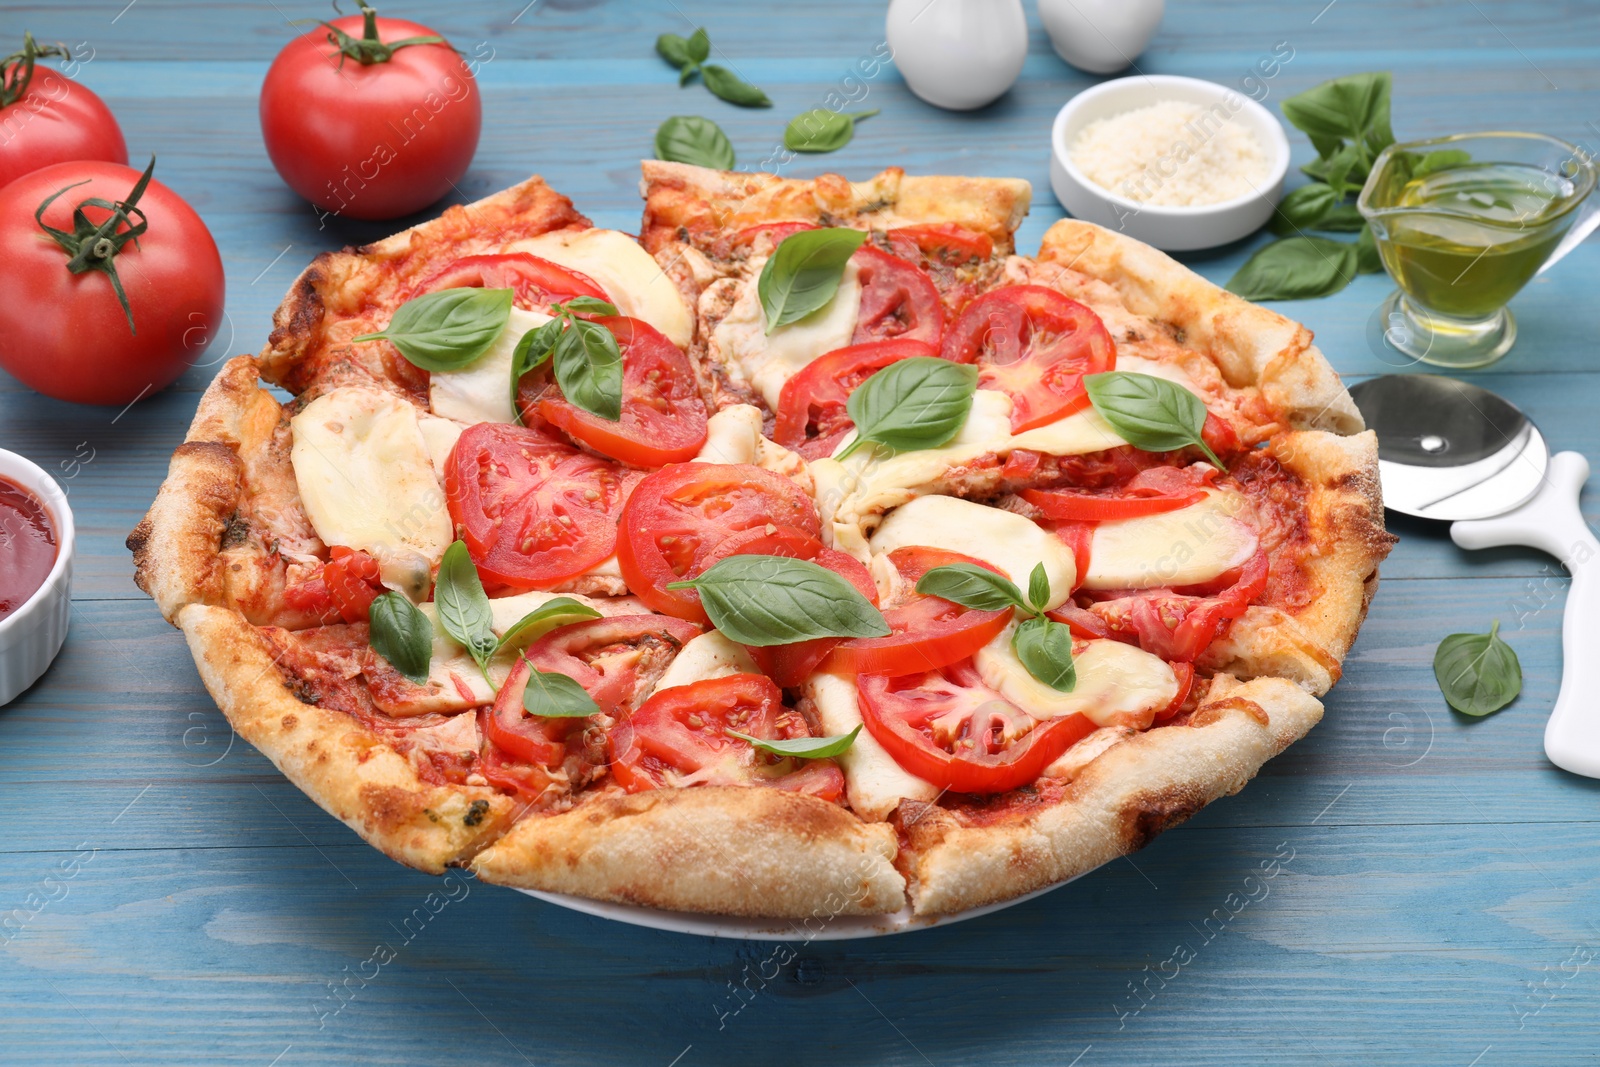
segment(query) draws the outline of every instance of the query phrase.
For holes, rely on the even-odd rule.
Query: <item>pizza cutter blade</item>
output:
[[[1511,545],[1535,547],[1559,559],[1572,575],[1563,620],[1563,678],[1543,739],[1548,758],[1563,770],[1600,779],[1600,618],[1600,545],[1579,511],[1579,495],[1589,473],[1589,462],[1576,451],[1551,454],[1536,426],[1518,408],[1488,390],[1443,376],[1411,374],[1382,376],[1353,386],[1350,391],[1367,424],[1378,436],[1380,478],[1386,507],[1404,514],[1451,522],[1450,535],[1457,545],[1469,549]]]

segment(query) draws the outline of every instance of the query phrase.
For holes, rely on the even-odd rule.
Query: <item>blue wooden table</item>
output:
[[[284,287],[312,254],[397,227],[318,221],[276,178],[260,142],[254,98],[269,60],[293,32],[285,19],[327,14],[319,0],[208,4],[155,0],[0,4],[0,38],[64,39],[86,59],[81,77],[116,109],[136,161],[159,154],[158,174],[203,213],[228,267],[228,324],[204,360],[171,389],[119,413],[43,400],[0,373],[0,443],[55,471],[70,493],[80,533],[71,637],[51,673],[0,717],[0,1064],[475,1064],[952,1063],[1054,1064],[1428,1063],[1549,1065],[1600,1061],[1600,784],[1560,773],[1543,760],[1539,738],[1558,683],[1564,572],[1531,550],[1463,554],[1435,527],[1395,519],[1401,539],[1324,723],[1249,786],[1135,856],[1025,905],[963,925],[873,941],[788,946],[710,940],[613,925],[454,875],[443,883],[392,864],[314,806],[232,733],[201,687],[180,637],[134,587],[123,539],[150,501],[204,386],[227,355],[258,349]],[[447,5],[392,0],[383,10],[429,22],[484,61],[485,137],[460,193],[474,199],[538,171],[603,226],[637,226],[637,162],[664,116],[699,112],[723,124],[747,165],[769,157],[788,117],[841,91],[882,109],[844,152],[805,163],[862,177],[889,163],[920,172],[1020,176],[1034,182],[1035,204],[1018,245],[1028,251],[1061,212],[1047,185],[1047,128],[1057,107],[1094,80],[1060,63],[1037,26],[1020,84],[979,114],[942,113],[913,98],[891,66],[865,82],[851,71],[882,42],[883,2],[463,0]],[[1395,72],[1394,127],[1402,139],[1484,128],[1530,129],[1600,144],[1600,7],[1581,2],[1310,0],[1205,4],[1176,0],[1140,69],[1233,83],[1284,40],[1295,55],[1269,87],[1275,101],[1332,76],[1374,68]],[[1522,334],[1510,358],[1479,379],[1533,414],[1554,446],[1600,458],[1600,312],[1593,302],[1600,248],[1590,243],[1516,300]],[[1467,721],[1444,706],[1429,668],[1439,638],[1498,619],[1523,662],[1526,686],[1515,705],[1486,721]],[[1367,275],[1334,299],[1280,306],[1313,328],[1334,366],[1351,379],[1391,370],[1369,342],[1387,278]],[[651,49],[655,34],[707,25],[719,55],[774,98],[772,111],[741,111],[676,82]],[[1187,261],[1223,281],[1259,239]]]

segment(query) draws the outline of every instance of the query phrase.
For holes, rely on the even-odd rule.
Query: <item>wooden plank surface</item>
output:
[[[1559,680],[1563,572],[1533,551],[1462,552],[1428,524],[1395,521],[1402,540],[1322,725],[1247,787],[1135,856],[1030,903],[963,925],[868,942],[776,946],[703,939],[616,926],[453,876],[442,883],[391,864],[317,809],[230,731],[201,688],[182,642],[135,589],[122,539],[150,501],[202,389],[225,356],[259,347],[284,286],[316,251],[371,239],[402,224],[318,223],[275,177],[259,140],[254,93],[292,18],[324,15],[319,4],[126,2],[2,3],[5,27],[91,48],[82,78],[116,109],[135,157],[158,153],[158,172],[208,219],[229,271],[228,324],[206,358],[173,388],[119,413],[42,400],[0,372],[0,442],[58,473],[81,528],[72,635],[47,679],[0,713],[0,867],[0,1063],[433,1064],[996,1063],[1001,1064],[1304,1063],[1577,1064],[1600,1060],[1600,790],[1545,763],[1539,737]],[[440,5],[395,1],[383,11],[433,23],[466,53],[482,44],[486,134],[461,195],[474,198],[538,171],[603,226],[637,226],[637,160],[665,115],[706,113],[727,128],[745,164],[765,158],[789,115],[820,103],[882,39],[882,2],[488,0]],[[1296,52],[1274,83],[1272,102],[1333,75],[1374,68],[1395,71],[1394,127],[1403,138],[1482,128],[1530,128],[1600,144],[1600,9],[1591,3],[1406,0],[1172,4],[1141,69],[1234,83],[1281,40]],[[972,116],[939,112],[913,99],[891,67],[863,86],[876,115],[845,151],[785,171],[832,169],[860,178],[880,168],[1027,177],[1036,193],[1019,245],[1027,251],[1061,211],[1047,185],[1048,122],[1067,97],[1093,82],[1051,54],[1029,4],[1034,36],[1021,83],[1001,102]],[[1590,244],[1517,298],[1522,337],[1509,359],[1478,378],[1529,411],[1554,445],[1600,458],[1594,292],[1600,248]],[[1450,713],[1431,680],[1431,652],[1441,636],[1498,618],[1523,660],[1527,687],[1514,707],[1481,723]],[[740,111],[674,82],[650,48],[655,34],[701,24],[733,64],[777,101],[772,111]],[[1335,298],[1281,306],[1313,328],[1335,367],[1351,379],[1390,370],[1367,340],[1387,278],[1366,276]],[[1220,282],[1259,240],[1184,259]]]

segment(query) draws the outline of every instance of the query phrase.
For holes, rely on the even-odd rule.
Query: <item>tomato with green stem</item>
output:
[[[69,60],[69,51],[62,45],[39,45],[29,32],[24,34],[23,48],[0,60],[0,143],[0,188],[24,174],[59,163],[89,159],[125,165],[129,161],[125,141],[114,115],[98,96],[62,71],[37,67],[37,59],[57,57]]]

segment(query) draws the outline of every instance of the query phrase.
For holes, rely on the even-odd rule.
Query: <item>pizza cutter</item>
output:
[[[1471,384],[1432,374],[1383,375],[1349,389],[1367,424],[1378,436],[1380,478],[1386,507],[1408,515],[1451,522],[1450,535],[1457,545],[1469,549],[1515,545],[1535,547],[1559,559],[1572,575],[1563,621],[1563,677],[1544,738],[1546,754],[1559,768],[1600,779],[1600,545],[1580,513],[1579,495],[1591,468],[1578,452],[1551,453],[1538,429],[1521,411],[1498,395]]]

